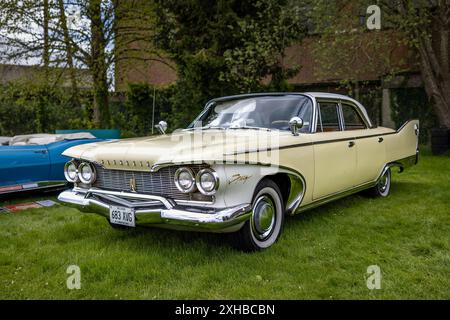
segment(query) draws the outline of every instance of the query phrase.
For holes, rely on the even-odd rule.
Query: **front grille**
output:
[[[136,188],[138,193],[148,194],[162,196],[178,200],[211,201],[212,197],[203,195],[198,192],[194,194],[180,192],[174,184],[174,176],[175,172],[180,166],[172,166],[159,169],[157,172],[149,172],[122,170],[105,169],[99,165],[95,164],[97,178],[93,185],[93,186],[97,188],[118,191],[130,191],[130,181],[133,177],[136,182]],[[199,164],[197,165],[188,165],[196,174],[200,170],[206,166]]]

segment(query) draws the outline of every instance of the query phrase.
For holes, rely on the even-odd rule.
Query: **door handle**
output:
[[[379,143],[383,142],[384,139],[381,137],[379,137],[378,140]]]
[[[349,147],[353,147],[355,144],[355,142],[353,141],[349,141],[348,146]]]

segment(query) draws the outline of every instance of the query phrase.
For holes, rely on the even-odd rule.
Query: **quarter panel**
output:
[[[386,152],[387,162],[391,162],[406,158],[415,155],[418,148],[418,137],[415,131],[415,126],[419,126],[419,120],[413,120],[406,123],[397,133],[385,136],[386,144]]]

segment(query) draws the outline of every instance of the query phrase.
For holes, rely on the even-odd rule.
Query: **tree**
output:
[[[397,23],[401,30],[405,35],[405,41],[413,48],[417,51],[419,57],[421,73],[425,89],[429,98],[434,102],[435,111],[441,126],[446,128],[450,128],[450,84],[449,51],[450,9],[450,4],[449,0],[422,1],[402,0],[395,4],[387,2],[383,7],[388,18]]]
[[[157,19],[157,29],[155,43],[157,47],[163,49],[176,64],[179,78],[178,87],[180,88],[178,97],[174,97],[172,113],[177,114],[175,127],[185,125],[195,116],[206,101],[213,97],[252,91],[258,91],[264,89],[264,81],[272,81],[272,85],[281,86],[290,75],[295,72],[295,68],[287,69],[282,64],[284,49],[294,41],[300,40],[305,34],[305,20],[301,8],[292,1],[256,0],[233,1],[217,0],[213,1],[199,0],[180,1],[172,0],[156,0]]]
[[[0,3],[0,60],[4,62],[12,62],[30,64],[41,66],[57,75],[44,81],[50,85],[57,85],[60,81],[61,73],[68,71],[71,84],[74,105],[79,106],[78,88],[80,80],[77,71],[81,68],[86,68],[91,72],[94,101],[94,122],[96,127],[110,127],[109,92],[113,85],[113,69],[118,60],[139,59],[137,55],[127,54],[134,51],[133,44],[142,40],[142,31],[153,28],[151,21],[154,15],[152,11],[140,6],[144,0],[5,0]],[[127,32],[123,32],[124,25],[118,23],[117,15],[126,16],[126,26]],[[126,45],[121,45],[116,48],[116,44],[123,44],[126,40]],[[140,52],[146,52],[144,47]]]
[[[73,47],[69,31],[65,9],[64,2],[63,0],[57,0],[61,30],[62,30],[64,46],[66,54],[67,65],[69,72],[71,84],[73,101],[75,106],[80,106],[78,87],[76,71],[74,60]]]
[[[318,39],[315,54],[324,72],[348,83],[358,84],[360,79],[375,74],[380,74],[387,78],[403,70],[405,66],[405,61],[397,59],[394,53],[401,46],[406,45],[415,52],[418,64],[426,92],[429,98],[433,102],[434,110],[442,127],[450,128],[450,71],[448,62],[449,56],[448,46],[450,13],[448,0],[427,1],[421,0],[380,1],[379,5],[382,11],[381,20],[381,30],[368,31],[365,24],[359,23],[358,18],[366,14],[366,8],[374,2],[366,0],[359,0],[351,3],[339,1],[318,1],[314,7],[312,14]]]

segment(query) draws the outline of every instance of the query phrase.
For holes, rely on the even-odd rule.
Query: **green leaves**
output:
[[[273,86],[279,86],[288,75],[293,75],[297,69],[284,67],[282,61],[284,49],[294,41],[303,38],[306,29],[305,22],[294,5],[289,1],[256,0],[230,1],[217,0],[213,1],[191,0],[182,2],[170,1],[157,1],[158,29],[156,33],[155,44],[169,53],[172,59],[177,63],[180,79],[178,87],[189,96],[195,97],[195,99],[184,99],[178,102],[174,101],[174,111],[181,112],[199,111],[204,103],[212,97],[252,91],[260,91],[267,86],[267,79],[277,79]],[[193,105],[194,101],[200,105]]]

